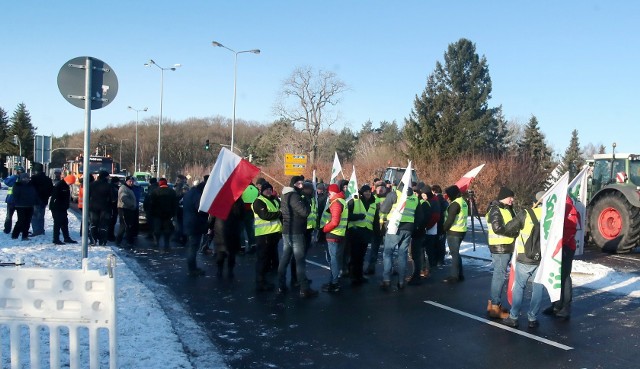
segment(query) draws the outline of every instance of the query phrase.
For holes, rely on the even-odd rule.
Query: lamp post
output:
[[[231,132],[231,142],[230,146],[232,153],[234,146],[234,134],[236,115],[236,95],[237,87],[237,66],[238,54],[245,53],[250,53],[259,54],[261,50],[256,49],[240,51],[236,51],[216,41],[212,41],[212,46],[217,47],[221,47],[227,49],[235,54],[234,71],[234,83],[233,106],[233,114]]]
[[[123,139],[120,139],[120,146],[119,155],[120,171],[122,171],[122,145],[123,141],[128,140],[127,138]]]
[[[138,143],[138,132],[139,116],[139,112],[143,111],[144,112],[145,112],[149,109],[146,107],[142,109],[136,109],[131,106],[128,106],[128,109],[136,112],[136,116],[135,135],[135,143],[134,164],[134,173],[139,170],[138,169],[137,165]]]
[[[181,66],[181,64],[176,64],[172,67],[164,68],[158,65],[154,60],[150,59],[149,62],[144,64],[144,66],[149,67],[152,65],[154,65],[160,69],[161,73],[161,78],[160,101],[160,112],[158,132],[158,148],[156,178],[160,178],[161,149],[161,128],[163,120],[163,89],[164,71],[169,70],[174,72],[177,68]]]

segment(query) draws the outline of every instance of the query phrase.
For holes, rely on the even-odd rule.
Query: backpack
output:
[[[534,226],[531,233],[524,246],[524,253],[527,258],[534,261],[540,261],[541,257],[540,232],[540,223],[532,209],[527,208],[526,210],[534,223]]]

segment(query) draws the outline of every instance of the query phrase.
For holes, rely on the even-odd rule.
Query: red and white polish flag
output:
[[[223,147],[220,152],[206,184],[200,201],[199,210],[221,219],[226,220],[233,204],[237,200],[252,181],[259,174],[260,169],[252,164],[248,161],[235,154],[228,149]]]
[[[481,165],[473,169],[468,172],[459,180],[454,184],[459,188],[461,193],[463,193],[467,191],[469,186],[471,182],[479,173],[483,168],[485,164],[481,164]]]

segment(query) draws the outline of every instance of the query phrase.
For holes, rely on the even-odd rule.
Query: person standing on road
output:
[[[200,201],[208,176],[204,180],[194,187],[193,187],[183,196],[183,219],[184,231],[187,237],[187,262],[188,272],[190,276],[201,276],[205,274],[204,270],[198,267],[196,260],[198,250],[202,242],[202,237],[208,232],[208,213],[199,211],[199,207]]]
[[[16,173],[4,179],[4,185],[8,186],[7,195],[5,199],[7,206],[7,211],[4,226],[4,233],[7,234],[11,233],[13,225],[13,216],[15,209],[13,198],[13,188],[15,184],[18,180],[20,176],[20,174],[24,173],[24,168],[21,166],[16,166],[15,171]]]
[[[176,215],[173,222],[175,230],[174,235],[174,241],[182,245],[186,244],[187,240],[183,227],[183,216],[184,212],[183,207],[183,200],[184,196],[189,190],[186,176],[179,174],[176,179],[174,187],[177,196],[178,204]]]
[[[282,195],[281,209],[282,219],[283,252],[279,263],[278,274],[278,293],[283,293],[287,292],[286,279],[287,268],[293,256],[295,258],[296,270],[296,279],[300,285],[300,296],[304,298],[316,296],[318,292],[312,289],[306,275],[306,247],[305,234],[307,226],[307,219],[311,211],[310,202],[302,196],[304,178],[300,176],[292,176],[290,183],[290,187],[283,187]]]
[[[437,266],[438,258],[439,237],[437,232],[441,217],[441,205],[438,197],[433,193],[431,188],[429,185],[425,185],[422,195],[424,201],[429,201],[429,212],[425,216],[427,217],[426,224],[426,232],[424,240],[424,247],[425,255],[422,266],[421,277],[425,278],[430,275],[430,270]]]
[[[53,220],[53,244],[57,245],[72,244],[78,243],[70,237],[68,225],[68,216],[67,212],[69,208],[70,200],[70,189],[69,185],[76,182],[76,177],[72,175],[68,175],[64,179],[59,181],[54,185],[49,203],[49,209],[51,212]],[[60,235],[61,231],[63,236],[64,242],[60,241]]]
[[[153,236],[154,228],[153,222],[154,218],[151,214],[151,210],[152,206],[150,202],[151,201],[150,194],[158,188],[158,182],[157,178],[149,178],[149,184],[147,188],[146,194],[143,201],[143,206],[145,213],[146,220],[148,228],[148,233],[146,237],[150,240],[153,240]]]
[[[37,195],[35,202],[33,214],[31,221],[32,231],[32,236],[45,235],[44,222],[45,212],[53,188],[53,184],[51,179],[45,175],[42,164],[38,163],[34,163],[33,167],[35,172],[31,178],[31,183],[36,191]]]
[[[430,191],[430,187],[423,182],[416,184],[414,191],[418,198],[418,205],[415,213],[414,230],[411,239],[411,256],[414,266],[412,275],[407,284],[409,285],[416,286],[421,284],[421,273],[426,265],[425,252],[425,243],[427,227],[427,223],[431,216],[431,206],[424,191]]]
[[[434,261],[435,261],[436,265],[444,266],[445,262],[446,250],[446,232],[444,229],[444,224],[446,217],[449,202],[445,199],[443,195],[441,186],[436,184],[432,186],[432,190],[437,199],[439,203],[440,212],[440,218],[437,225],[437,232],[438,240],[436,244],[436,249]]]
[[[536,242],[540,243],[540,237],[532,237],[534,232],[539,231],[535,224],[539,223],[542,213],[542,208],[538,206],[533,209],[526,209],[515,216],[505,227],[507,235],[513,232],[519,232],[519,236],[516,237],[515,246],[516,257],[515,278],[512,293],[512,306],[508,317],[501,322],[511,328],[517,328],[520,311],[527,282],[535,280],[536,274],[540,261],[531,259],[526,256],[525,251],[530,246],[526,243]],[[532,294],[528,314],[528,327],[532,329],[538,327],[539,323],[537,317],[540,308],[543,291],[544,288],[542,284],[532,282]],[[536,201],[540,201],[544,195],[544,191],[541,191],[536,194]]]
[[[174,190],[168,186],[167,180],[161,177],[158,181],[158,187],[149,194],[150,213],[153,220],[153,233],[155,246],[160,250],[160,240],[162,235],[164,248],[163,252],[169,252],[171,249],[170,243],[173,230],[173,225],[172,220],[177,211],[178,205],[178,201],[177,196]]]
[[[337,184],[334,183],[328,186],[329,198],[329,207],[325,210],[325,214],[328,214],[328,221],[323,227],[322,231],[324,232],[327,242],[328,256],[330,264],[330,281],[322,286],[322,290],[325,292],[335,293],[340,291],[339,279],[340,273],[343,267],[342,264],[343,260],[345,236],[348,223],[348,210],[344,195]],[[327,215],[320,218],[327,219]]]
[[[349,218],[347,233],[347,237],[351,245],[351,254],[350,275],[352,284],[356,285],[360,285],[368,281],[363,275],[364,260],[368,245],[375,233],[379,233],[379,216],[378,205],[372,194],[371,187],[365,184],[359,189],[359,196],[355,197],[348,202]]]
[[[460,247],[467,230],[468,206],[462,195],[458,186],[454,185],[444,189],[451,202],[447,210],[445,222],[443,228],[447,235],[447,244],[449,248],[452,260],[450,276],[443,281],[449,283],[456,283],[464,280],[462,261],[460,255]]]
[[[380,287],[386,291],[390,289],[394,251],[398,247],[398,279],[397,286],[398,290],[404,289],[405,285],[406,270],[409,246],[411,242],[411,237],[415,229],[416,216],[420,216],[421,212],[417,212],[419,201],[417,196],[409,186],[404,207],[401,211],[401,218],[395,234],[387,232],[385,239],[383,254],[383,277]],[[403,189],[401,187],[389,193],[380,208],[380,212],[387,214],[390,218],[395,211],[402,194]],[[402,186],[408,185],[403,183]]]
[[[240,197],[233,203],[227,219],[214,218],[214,243],[216,252],[217,276],[219,278],[223,277],[223,272],[225,260],[227,261],[227,277],[230,279],[234,278],[234,271],[236,256],[240,249],[241,241],[241,234],[243,225],[244,213],[244,205]]]
[[[245,206],[244,232],[242,233],[246,235],[246,254],[254,254],[256,251],[256,246],[254,226],[254,215],[251,209],[253,203],[259,194],[259,190],[252,182],[243,192],[241,197]]]
[[[366,275],[375,275],[375,266],[377,262],[380,246],[383,242],[384,235],[386,232],[384,225],[384,220],[387,216],[379,210],[379,222],[373,225],[376,229],[372,236],[370,253],[369,255],[367,268],[364,273]],[[379,181],[374,184],[375,195],[373,195],[378,209],[385,199],[387,195],[387,188],[384,181]]]
[[[91,226],[91,232],[93,236],[93,245],[96,241],[102,246],[106,245],[111,214],[111,209],[113,198],[113,192],[111,186],[108,181],[109,173],[103,170],[99,172],[97,180],[90,184],[89,201],[89,206]]]
[[[134,181],[132,175],[125,178],[125,183],[118,188],[117,205],[119,222],[119,226],[117,234],[115,238],[116,244],[120,247],[124,238],[125,243],[124,248],[132,248],[134,245],[134,230],[136,213],[136,209],[138,204],[132,189]]]
[[[254,215],[254,231],[257,247],[256,270],[256,291],[271,291],[276,287],[266,280],[266,276],[270,261],[270,257],[274,252],[277,256],[278,243],[282,237],[282,227],[280,206],[280,202],[273,194],[273,188],[270,183],[263,181],[260,186],[260,194],[253,203],[252,208]]]
[[[570,318],[571,311],[572,291],[572,283],[571,276],[572,264],[576,249],[576,242],[575,237],[580,219],[580,215],[577,210],[571,197],[567,195],[565,209],[565,216],[563,229],[562,248],[561,279],[561,290],[560,299],[544,310],[543,314],[548,315],[552,315],[566,320]]]
[[[117,222],[119,217],[118,206],[119,189],[121,185],[119,177],[111,177],[110,183],[112,192],[111,215],[108,231],[108,240],[112,242],[116,241],[115,228]]]
[[[21,173],[18,179],[13,186],[13,196],[14,206],[17,213],[17,221],[12,232],[12,239],[17,239],[19,234],[22,234],[22,240],[24,241],[29,240],[28,235],[34,206],[36,203],[37,194],[35,188],[30,182],[30,176],[26,173]]]
[[[506,187],[500,187],[497,198],[490,203],[486,217],[488,224],[488,246],[491,253],[493,268],[493,272],[490,290],[490,299],[488,300],[487,313],[490,318],[499,319],[505,319],[510,312],[502,307],[502,294],[507,277],[507,271],[514,248],[515,237],[520,233],[510,234],[506,234],[505,224],[512,220],[514,216],[512,205],[514,201],[514,192]]]

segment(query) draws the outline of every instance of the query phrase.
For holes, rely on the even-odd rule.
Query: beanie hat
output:
[[[447,187],[445,190],[446,195],[450,198],[449,199],[453,200],[460,196],[460,190],[458,186],[457,185],[454,185]]]
[[[307,180],[303,182],[303,188],[309,189],[313,189],[313,184],[312,182]]]
[[[368,185],[367,184],[363,185],[360,189],[359,192],[362,193],[369,191],[369,192],[371,191],[371,187]]]
[[[273,187],[270,183],[265,181],[265,182],[262,183],[260,193],[262,194],[265,190],[269,189],[273,189]]]
[[[423,182],[419,182],[417,185],[417,189],[422,193],[426,193],[431,192],[431,187]]]
[[[510,189],[504,186],[500,188],[498,195],[497,200],[501,200],[505,199],[509,197],[514,197],[514,192]]]
[[[256,180],[256,185],[264,185],[262,184],[267,183],[266,179],[262,177],[261,177]]]
[[[334,183],[334,184],[329,185],[328,190],[330,192],[338,193],[341,192],[341,191],[337,184]]]
[[[294,187],[297,182],[305,180],[303,176],[293,176],[290,181],[290,186],[293,187]]]
[[[98,175],[98,178],[103,179],[103,178],[107,178],[109,175],[109,173],[107,171],[103,170],[101,170]]]
[[[76,182],[76,178],[75,176],[70,174],[65,177],[64,180],[68,185],[71,185],[75,183]]]
[[[348,180],[343,179],[338,182],[338,186],[341,190],[344,186],[348,186],[349,182]]]
[[[162,178],[158,180],[159,187],[160,186],[167,186],[167,180],[164,178]]]
[[[322,190],[326,190],[327,187],[325,183],[321,182],[316,184],[316,189]]]

